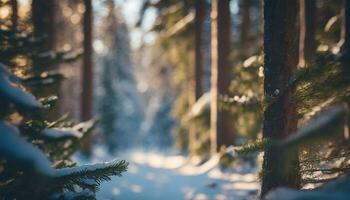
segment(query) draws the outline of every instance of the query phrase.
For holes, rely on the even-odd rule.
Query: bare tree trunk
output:
[[[196,0],[195,5],[195,36],[194,40],[195,40],[194,64],[194,68],[193,87],[194,91],[192,91],[193,95],[193,96],[190,101],[190,105],[192,105],[200,98],[203,93],[203,77],[204,73],[203,58],[203,43],[204,23],[206,11],[206,1],[204,0]],[[197,132],[196,127],[192,126],[189,131],[189,149],[192,150],[195,142],[197,138]]]
[[[264,73],[265,77],[264,84],[264,88],[265,98],[270,99],[277,99],[269,104],[264,112],[263,137],[271,140],[284,138],[296,131],[297,125],[297,117],[295,105],[293,98],[294,91],[286,91],[286,86],[290,78],[293,71],[296,67],[298,62],[298,31],[297,24],[298,2],[294,0],[264,0],[264,17],[265,21],[264,28],[264,50],[265,56]],[[262,188],[261,196],[263,196],[270,190],[280,186],[299,188],[300,181],[298,155],[298,151],[292,149],[288,151],[288,155],[273,148],[265,148],[263,167]]]
[[[231,26],[230,17],[231,17],[230,12],[229,0],[213,0],[211,13],[212,19],[211,31],[212,41],[211,45],[212,50],[211,73],[211,125],[211,152],[218,152],[222,146],[227,146],[233,144],[234,140],[231,125],[229,118],[229,113],[226,111],[219,110],[218,99],[220,95],[229,94],[229,87],[231,79],[231,67],[229,62],[230,44],[230,30]]]
[[[15,30],[17,29],[18,25],[18,4],[17,0],[11,0],[10,5],[11,3],[12,13],[11,20],[12,24],[12,28]]]
[[[317,48],[316,33],[316,22],[317,24],[316,15],[316,11],[317,13],[316,6],[316,0],[301,0],[300,3],[300,41],[299,45],[300,53],[300,58],[299,65],[303,66],[305,65],[309,65],[313,58],[315,54]]]
[[[91,0],[84,0],[85,7],[85,11],[83,21],[84,42],[83,43],[84,52],[83,55],[82,78],[82,89],[81,102],[82,104],[81,117],[83,121],[91,119],[92,115],[93,88],[93,73],[92,69],[93,65],[92,60],[92,6]]]

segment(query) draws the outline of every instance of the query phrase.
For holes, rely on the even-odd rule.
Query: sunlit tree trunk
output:
[[[92,7],[91,0],[84,0],[85,8],[85,12],[83,18],[83,24],[84,40],[83,45],[84,51],[83,55],[82,78],[82,88],[81,103],[82,107],[81,112],[81,116],[82,120],[89,120],[92,116],[92,112],[93,90],[93,73],[92,68],[93,66],[92,59]]]
[[[309,65],[313,58],[315,54],[317,48],[316,33],[316,25],[317,21],[316,14],[317,16],[316,4],[316,0],[301,0],[300,3],[300,41],[299,45],[300,53],[300,59],[299,63],[301,66],[308,65]]]
[[[211,152],[218,152],[222,146],[227,146],[233,144],[234,140],[229,115],[227,111],[219,110],[218,100],[220,95],[228,94],[232,70],[229,62],[230,44],[230,30],[231,26],[230,17],[230,11],[229,0],[213,0],[212,3],[211,14],[212,20],[211,31],[212,41],[211,46],[212,50],[211,55],[211,104],[211,131]]]
[[[292,0],[264,0],[264,18],[265,22],[264,27],[264,74],[265,78],[264,83],[264,88],[265,98],[270,100],[264,112],[263,133],[263,138],[272,140],[285,138],[296,130],[297,126],[297,117],[295,103],[293,100],[293,91],[286,90],[286,86],[290,78],[293,71],[296,67],[298,62],[298,30],[297,26],[298,14],[298,1]],[[288,150],[288,154],[283,153],[273,148],[266,148],[264,155],[262,183],[262,190],[261,195],[263,196],[270,190],[280,186],[299,188],[300,181],[298,155],[298,151],[292,149]]]

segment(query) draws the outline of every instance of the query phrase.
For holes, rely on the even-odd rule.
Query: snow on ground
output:
[[[218,166],[218,158],[214,157],[205,163],[199,166],[193,165],[186,157],[174,155],[167,156],[167,153],[160,153],[140,151],[129,152],[121,155],[123,159],[127,159],[130,163],[128,171],[121,177],[113,177],[111,181],[102,183],[100,191],[97,194],[97,199],[102,200],[112,200],[116,199],[125,200],[215,200],[241,200],[248,199],[247,197],[256,194],[259,187],[257,180],[256,169],[246,167],[233,170],[229,172],[222,172]],[[95,157],[95,161],[104,161],[102,158]]]

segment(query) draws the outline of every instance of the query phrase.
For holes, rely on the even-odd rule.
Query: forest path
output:
[[[112,200],[116,199],[125,200],[220,200],[245,200],[249,196],[255,195],[260,185],[257,180],[256,169],[247,166],[238,168],[229,172],[223,172],[217,166],[218,158],[214,157],[205,163],[199,166],[191,165],[186,157],[180,156],[169,156],[156,153],[149,153],[141,151],[137,152],[122,154],[130,163],[128,171],[121,177],[113,177],[111,181],[102,183],[100,191],[97,194],[97,199],[102,200]]]

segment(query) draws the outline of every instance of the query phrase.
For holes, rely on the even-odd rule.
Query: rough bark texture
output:
[[[219,110],[218,101],[219,96],[225,94],[229,94],[229,87],[232,73],[230,64],[228,60],[230,51],[230,29],[231,25],[230,20],[230,11],[229,0],[212,0],[212,9],[211,13],[212,19],[212,45],[211,82],[211,148],[212,152],[216,152],[220,150],[221,146],[227,146],[233,144],[234,140],[228,112]]]
[[[263,137],[267,139],[281,139],[286,137],[297,129],[297,118],[295,106],[293,99],[293,91],[289,91],[282,96],[278,94],[282,94],[290,77],[298,62],[298,36],[297,21],[298,3],[294,0],[264,0],[264,17],[265,21],[264,28],[264,51],[265,55],[264,73],[265,77],[264,84],[264,89],[265,97],[268,101],[274,103],[269,103],[264,113],[263,133]],[[270,190],[280,186],[285,186],[294,188],[298,188],[300,184],[300,179],[298,163],[298,154],[297,150],[288,150],[288,154],[283,153],[272,148],[267,148],[264,155],[262,185],[262,191],[261,195],[263,196]],[[274,99],[278,101],[270,100]]]
[[[203,88],[204,66],[203,59],[204,61],[203,54],[203,39],[204,27],[204,23],[206,12],[206,1],[204,0],[196,0],[195,5],[195,32],[194,45],[195,43],[194,62],[193,85],[192,98],[190,98],[190,104],[192,105],[200,98],[203,93]],[[189,131],[189,147],[191,151],[192,147],[195,142],[197,138],[197,133],[196,127],[192,126]]]
[[[84,51],[83,55],[82,78],[82,89],[81,102],[82,106],[81,115],[82,120],[89,120],[92,116],[93,87],[92,56],[92,7],[91,0],[84,0],[85,8],[85,12],[83,18],[83,24],[84,40],[83,45]]]

